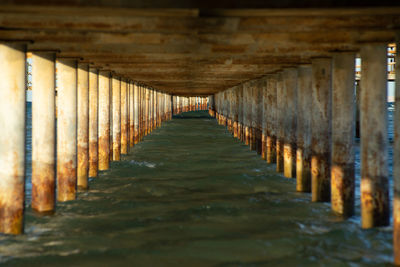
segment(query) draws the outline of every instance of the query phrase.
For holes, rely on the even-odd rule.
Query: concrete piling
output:
[[[130,148],[134,147],[135,141],[135,135],[136,137],[135,128],[135,122],[138,120],[135,120],[135,117],[138,111],[135,108],[135,90],[136,86],[131,82],[129,82],[129,146]]]
[[[125,154],[124,155],[128,154],[129,140],[129,108],[128,110],[129,104],[128,94],[129,92],[129,87],[128,89],[129,84],[125,79],[121,79],[121,103],[120,107],[121,111],[121,154]]]
[[[277,75],[277,114],[276,118],[277,126],[276,151],[276,171],[279,172],[283,172],[284,170],[284,159],[283,155],[284,143],[284,128],[282,127],[284,119],[285,105],[285,96],[283,86],[283,76],[281,71]]]
[[[77,187],[80,189],[88,189],[89,156],[89,65],[86,63],[78,63],[77,80],[78,78],[77,87],[77,104],[78,108],[77,125],[77,168]]]
[[[354,143],[355,131],[355,105],[354,92],[355,70],[354,66],[355,58],[355,54],[351,52],[347,53],[336,53],[333,57],[332,80],[332,151],[331,174],[331,206],[333,211],[338,214],[347,217],[354,215],[355,165]]]
[[[302,65],[298,67],[298,81],[297,79],[298,97],[297,111],[296,138],[297,141],[296,146],[296,190],[299,192],[311,192],[311,122],[312,100],[310,96],[312,93],[312,70],[311,65]]]
[[[7,234],[21,234],[23,230],[24,190],[25,154],[25,90],[26,86],[25,79],[25,45],[21,44],[8,44],[0,43],[0,77],[1,81],[0,86],[0,124],[2,128],[0,138],[0,170],[1,174],[0,185],[0,232]]]
[[[119,161],[121,153],[121,79],[118,77],[112,77],[112,138],[113,136],[112,143],[112,161]]]
[[[283,83],[284,97],[286,98],[285,103],[285,108],[284,125],[283,123],[284,131],[284,176],[288,178],[292,178],[296,176],[296,123],[297,101],[297,76],[298,76],[296,68],[288,68],[284,70],[283,75],[284,80]]]
[[[98,87],[99,73],[97,69],[90,67],[89,70],[89,177],[97,177],[98,173],[98,126],[99,128],[98,121],[98,116],[99,108],[98,110],[99,98],[98,94],[99,90]]]
[[[311,154],[312,194],[312,201],[317,202],[326,202],[330,201],[330,178],[331,138],[331,58],[316,58],[312,60],[312,103],[311,126],[311,130],[312,134],[311,139]]]
[[[57,103],[58,110],[57,119],[57,201],[67,201],[74,200],[76,196],[77,176],[77,63],[75,59],[59,58],[57,61],[57,90],[58,88]]]
[[[369,228],[377,226],[384,226],[389,224],[389,207],[388,174],[387,157],[388,153],[387,124],[387,107],[386,103],[387,99],[386,54],[387,46],[384,44],[368,44],[362,46],[361,51],[362,66],[360,106],[361,162],[361,206],[362,228]]]
[[[266,87],[266,97],[265,101],[266,101],[265,105],[266,113],[266,142],[265,147],[266,153],[265,158],[268,163],[276,163],[277,156],[276,155],[276,143],[277,137],[276,139],[277,129],[277,78],[275,74],[271,74],[273,75],[269,75],[266,81],[267,82]]]
[[[35,52],[31,54],[32,64],[32,160],[32,209],[38,212],[45,213],[53,212],[55,208],[55,55],[51,52]]]
[[[98,170],[105,170],[109,169],[110,155],[110,72],[101,70],[99,73],[98,85],[99,91],[98,90],[99,106],[98,119],[99,123],[98,132],[98,158]]]

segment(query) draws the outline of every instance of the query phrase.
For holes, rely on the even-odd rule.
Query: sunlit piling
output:
[[[129,82],[129,147],[132,148],[136,142],[136,138],[137,132],[136,134],[135,124],[137,121],[136,116],[138,112],[136,105],[135,98],[137,93],[136,89],[136,85],[132,82]]]
[[[121,114],[121,120],[120,124],[121,130],[121,154],[128,154],[129,138],[129,102],[128,96],[129,92],[129,87],[128,89],[129,84],[125,79],[121,79],[121,97],[120,95],[121,100],[120,104]]]
[[[119,161],[121,153],[121,79],[118,77],[112,77],[112,161]]]
[[[98,126],[99,128],[98,119],[98,113],[99,111],[98,106],[99,102],[98,91],[99,93],[98,83],[99,77],[97,68],[90,68],[89,71],[89,177],[96,177],[98,174]]]
[[[0,172],[1,176],[0,181],[0,232],[8,234],[21,234],[23,230],[24,192],[25,152],[25,90],[26,86],[25,79],[25,45],[19,44],[7,44],[1,43],[0,46],[0,116],[1,133],[0,138]]]
[[[55,54],[51,52],[34,52],[31,57],[32,63],[32,88],[33,92],[32,99],[32,200],[31,205],[34,210],[40,212],[52,212],[55,208],[55,112]]]
[[[75,59],[59,58],[57,61],[57,108],[58,106],[57,115],[57,201],[65,201],[74,200],[76,196],[77,176],[77,63]]]
[[[99,74],[98,84],[99,92],[98,90],[99,106],[98,120],[99,125],[98,134],[98,166],[99,170],[105,170],[109,169],[110,155],[110,73],[107,71],[100,71]]]
[[[78,65],[77,80],[78,78],[77,96],[77,100],[78,102],[77,107],[78,109],[77,124],[78,122],[77,129],[77,187],[81,189],[87,189],[88,187],[89,156],[89,65],[86,63],[79,63]]]

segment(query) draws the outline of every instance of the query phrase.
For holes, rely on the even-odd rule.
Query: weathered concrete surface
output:
[[[83,189],[88,189],[89,156],[89,65],[86,63],[79,63],[77,73],[77,102],[78,111],[77,122],[77,154],[77,184],[78,188]]]
[[[98,108],[99,100],[99,89],[98,85],[99,77],[99,71],[95,68],[90,68],[89,71],[89,177],[96,177],[98,173],[98,126],[99,128],[98,120],[98,116],[99,106]]]
[[[112,157],[113,161],[119,161],[121,153],[121,79],[118,77],[112,77],[112,133]]]
[[[286,101],[285,102],[285,109],[284,122],[282,126],[284,129],[284,176],[290,178],[296,177],[296,130],[297,94],[297,76],[298,76],[296,68],[286,68],[283,73],[284,83],[283,88],[285,92]]]
[[[0,124],[1,128],[0,143],[0,232],[7,234],[21,234],[23,231],[24,189],[25,155],[25,59],[25,45],[17,44],[7,44],[0,43],[0,78]]]
[[[386,103],[387,99],[386,54],[386,44],[373,44],[369,45],[364,45],[361,50],[362,66],[360,107],[361,159],[361,204],[362,228],[370,228],[376,226],[383,226],[389,224],[389,203],[388,180],[387,149],[388,145],[387,130],[387,108]]]
[[[283,172],[284,170],[284,159],[283,155],[284,141],[284,127],[282,127],[284,119],[284,114],[286,106],[285,105],[285,96],[283,86],[283,75],[280,71],[277,75],[277,126],[276,151],[276,171],[279,172]]]
[[[297,117],[297,121],[296,138],[297,142],[296,161],[296,190],[300,192],[311,192],[311,123],[312,101],[311,94],[312,96],[312,72],[311,65],[301,65],[298,69],[298,94]]]
[[[55,208],[55,115],[55,57],[54,53],[44,52],[36,52],[31,55],[32,63],[32,89],[34,93],[32,95],[32,200],[31,205],[34,210],[40,212],[52,212]]]
[[[331,206],[333,211],[338,214],[347,217],[354,215],[355,173],[355,159],[354,148],[355,126],[355,89],[354,85],[355,77],[355,53],[336,53],[333,57],[332,82],[332,151],[331,174]]]
[[[312,154],[311,163],[312,185],[312,201],[325,202],[330,201],[330,176],[331,142],[331,62],[331,58],[315,58],[312,62],[312,99],[311,130],[312,134],[311,139],[311,150]]]
[[[128,96],[129,90],[128,85],[129,85],[127,81],[123,79],[122,81],[121,79],[121,92],[120,96],[121,100],[120,106],[121,112],[121,120],[120,124],[121,128],[121,154],[127,154],[128,152],[129,140],[129,111],[128,109],[129,105],[129,101]]]
[[[276,163],[276,144],[277,126],[278,128],[277,121],[277,77],[275,74],[267,76],[266,93],[267,93],[266,100],[266,112],[267,110],[266,119],[266,154],[265,158],[268,163]]]
[[[77,176],[77,63],[75,59],[57,59],[57,98],[57,184],[57,201],[65,201],[74,200],[76,196]]]
[[[98,150],[99,162],[98,166],[99,170],[106,170],[109,168],[110,156],[110,73],[107,71],[100,71],[99,74],[98,86],[99,88],[99,115],[98,144]]]

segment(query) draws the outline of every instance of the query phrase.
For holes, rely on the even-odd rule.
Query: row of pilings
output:
[[[78,189],[88,189],[88,177],[97,177],[99,172],[110,168],[110,162],[121,160],[121,155],[128,154],[133,147],[156,128],[161,126],[163,122],[171,119],[174,105],[176,113],[192,110],[206,109],[206,97],[178,97],[167,94],[113,73],[112,71],[94,67],[89,64],[73,58],[58,58],[54,52],[40,51],[26,52],[24,44],[0,44],[0,125],[2,134],[0,136],[0,233],[11,234],[22,234],[24,227],[25,186],[26,89],[28,80],[32,90],[32,193],[31,206],[34,211],[43,214],[51,214],[55,212],[56,202],[61,202],[74,200]],[[30,65],[29,76],[26,71],[26,65]]]
[[[225,125],[235,138],[239,139],[263,157],[267,163],[276,163],[276,171],[288,178],[295,178],[297,192],[311,192],[311,202],[330,202],[333,213],[346,218],[354,215],[355,211],[355,95],[355,62],[356,52],[336,52],[330,57],[314,58],[307,64],[284,68],[276,73],[252,80],[211,96],[209,110],[211,116],[215,116],[221,125]],[[388,155],[387,112],[387,44],[367,44],[362,46],[359,52],[362,62],[360,88],[360,100],[361,196],[361,225],[363,229],[390,225]],[[396,108],[394,120],[395,129],[393,174],[394,180],[393,235],[395,263],[400,265],[400,122],[400,109]],[[400,99],[400,66],[396,64],[396,107]],[[400,62],[398,52],[396,62]]]

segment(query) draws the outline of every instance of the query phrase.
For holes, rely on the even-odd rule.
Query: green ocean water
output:
[[[91,179],[89,191],[78,193],[76,201],[57,204],[56,214],[52,216],[37,216],[30,208],[30,182],[28,178],[25,229],[25,234],[17,237],[0,235],[0,265],[9,266],[387,266],[392,262],[392,227],[364,230],[360,229],[358,216],[342,221],[331,213],[329,203],[310,203],[310,195],[295,192],[295,180],[286,178],[275,172],[275,165],[268,165],[254,152],[237,140],[205,112],[190,112],[165,123],[149,135],[119,162],[113,162],[109,171],[101,172],[98,178]]]

